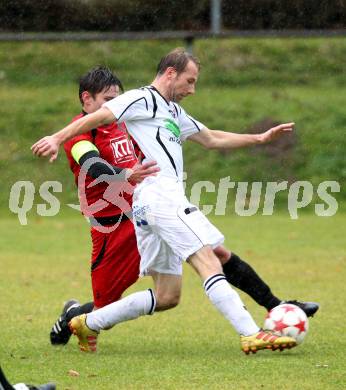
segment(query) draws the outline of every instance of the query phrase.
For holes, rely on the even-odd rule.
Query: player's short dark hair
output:
[[[191,53],[187,52],[184,48],[178,47],[170,52],[165,56],[161,59],[157,67],[157,74],[162,75],[168,67],[172,67],[176,70],[178,74],[182,73],[185,69],[189,61],[193,61],[200,70],[200,62],[197,57],[193,56]]]
[[[82,94],[85,91],[89,92],[93,97],[105,89],[108,89],[112,86],[118,86],[123,93],[125,91],[121,82],[115,74],[108,68],[104,66],[97,66],[89,71],[79,79],[79,99],[83,105]]]

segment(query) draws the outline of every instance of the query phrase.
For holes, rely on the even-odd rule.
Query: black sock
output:
[[[0,384],[1,384],[0,388],[3,388],[5,390],[14,390],[14,389],[10,383],[7,380],[0,366]]]
[[[82,314],[86,314],[92,312],[93,310],[94,304],[93,302],[89,302],[75,308],[73,308],[68,312],[67,317],[67,318],[68,323],[72,318]]]
[[[273,295],[269,287],[259,276],[251,266],[239,258],[236,254],[232,253],[231,258],[223,266],[223,270],[227,280],[229,283],[250,295],[259,305],[264,306],[267,310],[271,310],[274,307],[280,304],[281,300]]]

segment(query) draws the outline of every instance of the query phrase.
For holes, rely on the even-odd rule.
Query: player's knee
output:
[[[175,307],[179,304],[180,298],[180,294],[176,293],[174,294],[170,294],[164,293],[166,294],[158,294],[156,297],[157,302],[156,305],[156,310],[158,311],[171,309]]]

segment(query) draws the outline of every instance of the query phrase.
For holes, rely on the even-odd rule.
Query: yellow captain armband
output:
[[[71,148],[71,152],[72,156],[77,163],[79,163],[80,158],[88,152],[93,151],[99,152],[95,145],[91,142],[86,140],[83,140],[78,142]]]

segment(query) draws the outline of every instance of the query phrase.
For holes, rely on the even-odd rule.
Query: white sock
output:
[[[144,291],[134,293],[120,300],[110,304],[88,314],[87,315],[86,323],[89,328],[96,331],[99,331],[103,329],[108,329],[121,322],[132,320],[144,315],[153,314],[156,304],[156,299],[153,290],[149,289]]]
[[[233,326],[240,335],[248,336],[257,333],[259,329],[249,312],[246,309],[238,294],[228,283],[224,275],[222,274],[217,274],[210,277],[204,281],[204,288],[207,295],[213,304]]]

